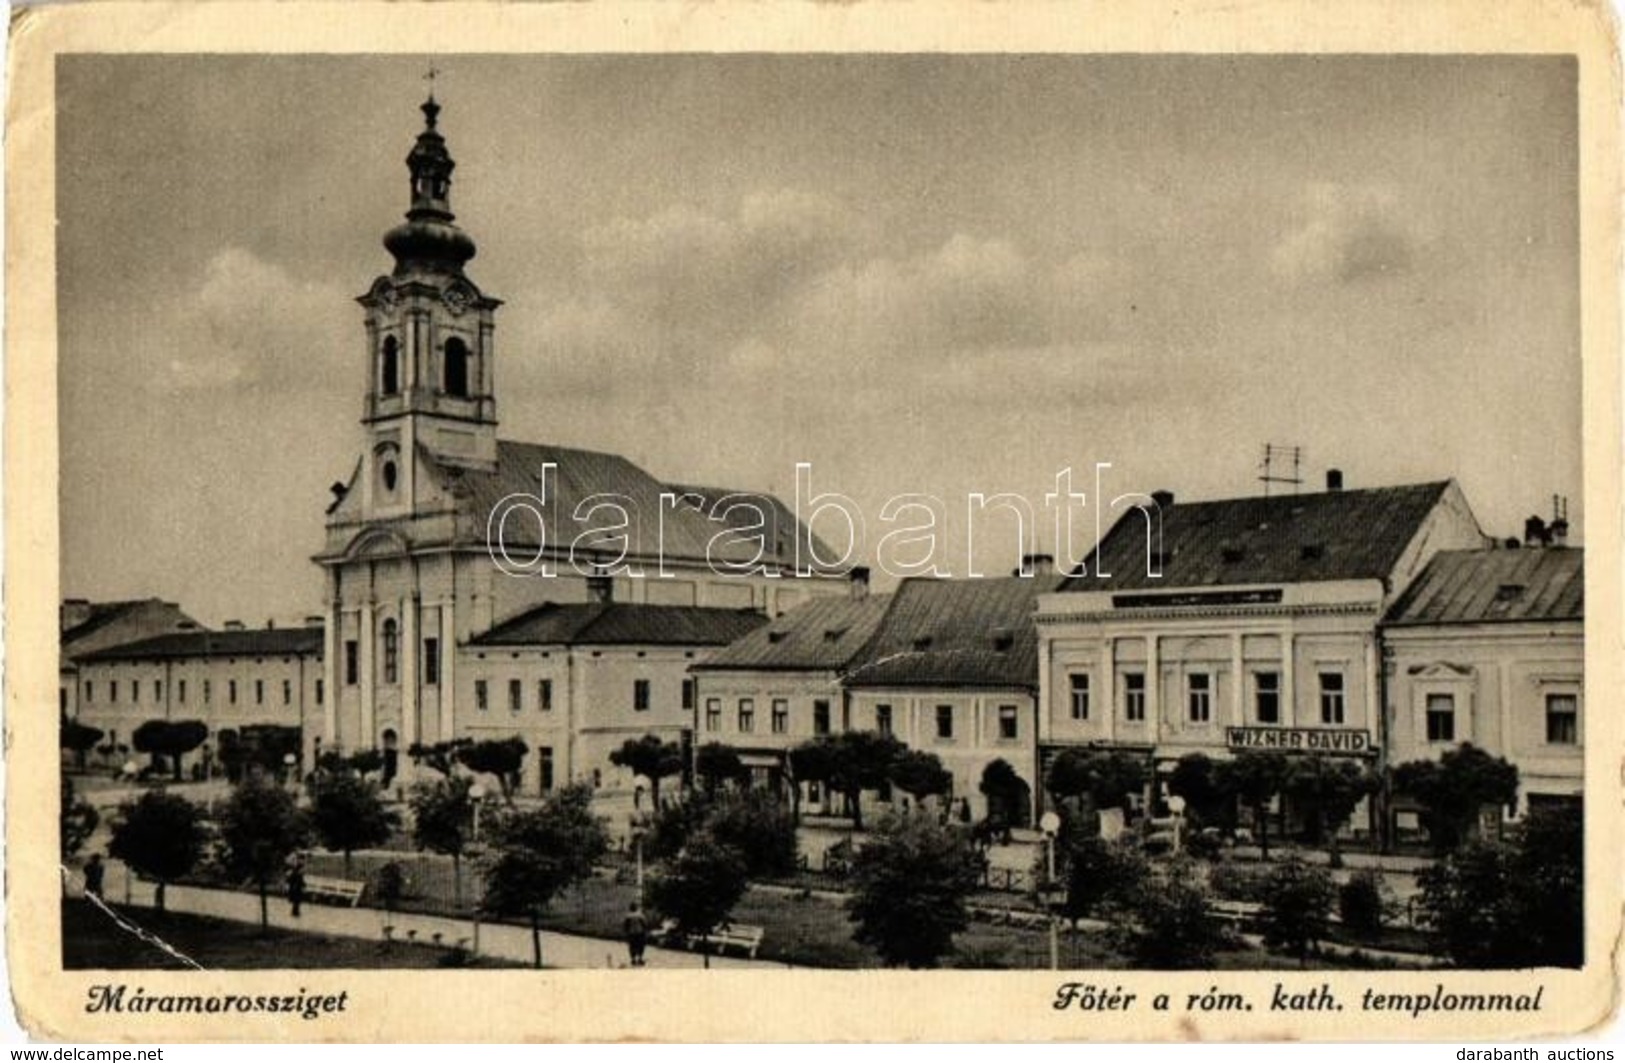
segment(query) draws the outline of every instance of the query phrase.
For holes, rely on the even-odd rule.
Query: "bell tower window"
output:
[[[466,344],[459,338],[453,337],[447,341],[444,347],[444,390],[447,395],[462,398],[469,397],[469,353]]]
[[[394,336],[389,336],[384,339],[382,346],[380,374],[380,390],[383,395],[389,396],[398,394],[400,390],[399,377],[399,344]]]

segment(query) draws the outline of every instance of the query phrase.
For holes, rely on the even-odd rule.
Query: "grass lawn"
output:
[[[119,910],[128,920],[165,941],[208,969],[353,969],[434,968],[452,965],[453,950],[398,942],[387,943],[274,929],[265,932],[255,925],[182,913],[158,913],[146,908]],[[87,901],[64,898],[61,907],[63,935],[63,965],[65,969],[191,969],[160,949],[132,936]],[[481,967],[510,966],[481,958],[470,965]]]

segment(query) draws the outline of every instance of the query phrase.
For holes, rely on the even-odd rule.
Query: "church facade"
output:
[[[396,264],[359,296],[363,328],[358,352],[368,366],[359,458],[327,509],[325,544],[313,560],[324,569],[325,690],[321,724],[305,737],[307,759],[327,750],[380,749],[406,773],[409,747],[466,737],[489,728],[472,703],[476,686],[461,679],[490,647],[471,648],[478,639],[512,619],[551,604],[588,603],[606,596],[626,606],[679,607],[776,615],[815,595],[846,593],[845,579],[812,563],[829,554],[782,501],[759,492],[680,486],[661,480],[619,455],[498,437],[496,314],[503,302],[476,286],[465,268],[477,249],[450,209],[452,159],[438,126],[439,106],[431,97],[422,107],[426,123],[406,160],[410,178],[409,211],[383,239]],[[570,765],[560,784],[587,776],[587,764]],[[546,677],[513,676],[526,691]],[[678,658],[677,681],[689,660]]]

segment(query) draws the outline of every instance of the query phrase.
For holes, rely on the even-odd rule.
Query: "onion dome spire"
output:
[[[426,122],[406,160],[410,175],[410,206],[405,221],[385,234],[384,245],[397,260],[396,275],[417,271],[458,274],[476,252],[474,241],[455,224],[449,201],[450,180],[455,164],[437,127],[437,119],[442,108],[431,95],[421,106]]]

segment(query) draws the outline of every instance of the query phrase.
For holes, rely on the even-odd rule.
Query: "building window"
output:
[[[827,735],[831,733],[831,706],[828,700],[820,699],[813,702],[813,729],[815,735]]]
[[[397,683],[398,667],[398,634],[396,622],[392,619],[384,620],[382,628],[383,681],[387,684]]]
[[[1255,710],[1257,722],[1263,724],[1278,724],[1280,720],[1280,701],[1281,695],[1280,674],[1276,672],[1259,672],[1254,674],[1255,692]]]
[[[344,644],[345,672],[345,684],[354,685],[358,683],[359,668],[358,663],[358,644],[356,640],[346,640]]]
[[[784,699],[773,699],[771,705],[771,729],[773,734],[785,734],[788,730],[788,701]]]
[[[739,733],[752,733],[754,724],[754,700],[747,698],[743,698],[738,701],[737,720]]]
[[[264,705],[264,680],[256,679],[254,683],[255,695],[255,705]]]
[[[1324,673],[1319,674],[1321,718],[1322,724],[1343,724],[1345,720],[1345,699],[1344,676],[1340,673]]]
[[[315,685],[314,689],[315,695],[315,704],[319,706],[324,703],[324,680],[319,677],[315,679]]]
[[[1001,740],[1015,740],[1018,736],[1018,711],[1016,705],[1001,705],[998,709],[998,735]]]
[[[488,710],[488,693],[486,680],[476,680],[474,688],[476,710],[483,712]]]
[[[113,680],[108,683],[109,689],[109,701],[115,704],[118,700],[118,684],[116,680]]]
[[[544,792],[550,792],[554,787],[554,752],[552,746],[539,746],[538,751],[538,759],[540,767],[540,789]]]
[[[237,682],[234,678],[228,681],[228,704],[233,705],[237,704]]]
[[[1124,685],[1124,717],[1127,722],[1143,722],[1145,718],[1146,696],[1144,673],[1130,672],[1123,675]]]
[[[883,735],[893,735],[893,713],[891,704],[877,704],[875,712],[876,730]]]
[[[212,682],[208,679],[203,679],[203,700],[206,705],[212,702]]]
[[[1211,719],[1211,676],[1206,673],[1192,673],[1187,678],[1188,712],[1189,720],[1194,723],[1208,723]]]
[[[187,682],[185,679],[177,680],[177,695],[179,703],[185,704],[187,698]]]
[[[93,691],[94,687],[92,681],[86,680],[83,685],[84,689],[84,698],[87,703],[93,701]]]
[[[706,702],[706,731],[711,732],[720,731],[722,714],[721,701],[717,698],[708,698]]]
[[[154,680],[153,685],[153,694],[155,703],[162,703],[163,699],[163,690],[162,681],[158,680]]]
[[[538,701],[539,711],[550,712],[553,707],[553,689],[552,680],[548,679],[538,680]]]
[[[1087,720],[1089,716],[1090,689],[1089,675],[1085,673],[1069,675],[1070,691],[1070,712],[1072,720],[1081,721]]]
[[[695,693],[694,680],[690,678],[682,681],[681,695],[682,709],[689,712],[695,708]]]
[[[1546,740],[1548,744],[1561,745],[1578,745],[1578,725],[1579,721],[1578,698],[1576,694],[1554,694],[1546,695]]]
[[[522,711],[522,681],[518,679],[511,679],[508,686],[510,712],[518,714]]]
[[[936,729],[936,738],[945,740],[952,739],[954,731],[954,717],[953,706],[948,704],[936,705],[935,713]]]
[[[634,681],[633,702],[634,711],[647,711],[650,707],[650,681],[646,679],[638,679]]]
[[[292,685],[291,680],[284,679],[282,685],[282,699],[285,706],[291,705],[292,699]]]
[[[424,686],[434,686],[438,684],[440,672],[439,645],[439,639],[431,637],[423,639],[423,666]]]
[[[395,336],[387,336],[382,343],[381,391],[384,396],[391,396],[399,393],[399,346]]]
[[[139,703],[139,697],[140,685],[139,680],[130,680],[131,698],[132,703]]]
[[[1426,696],[1425,722],[1427,741],[1432,742],[1455,742],[1455,714],[1454,695],[1446,693],[1433,693]]]
[[[467,397],[469,393],[469,362],[467,345],[459,338],[453,337],[444,344],[444,389],[446,394],[455,397]]]

